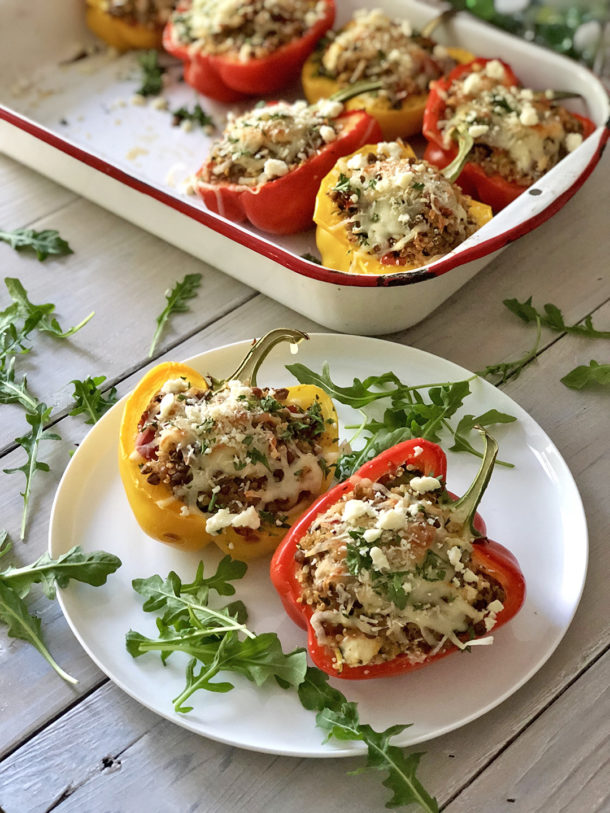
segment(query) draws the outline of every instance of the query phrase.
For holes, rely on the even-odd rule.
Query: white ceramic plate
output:
[[[576,610],[585,578],[587,555],[587,531],[581,500],[569,469],[546,434],[516,403],[487,382],[475,380],[465,409],[477,415],[493,407],[517,416],[519,422],[497,428],[502,458],[516,464],[513,470],[497,467],[481,508],[490,535],[515,552],[527,580],[527,601],[518,616],[497,632],[493,647],[478,647],[469,655],[455,655],[408,675],[360,682],[334,680],[335,685],[359,706],[361,719],[381,730],[394,723],[413,723],[396,741],[405,746],[429,739],[472,721],[507,698],[542,666],[562,638]],[[133,660],[124,648],[124,635],[130,628],[155,636],[154,618],[141,610],[141,598],[131,589],[131,579],[174,570],[190,581],[200,557],[213,568],[221,556],[213,544],[199,554],[178,551],[150,539],[139,529],[124,495],[117,468],[117,440],[122,407],[119,403],[95,426],[75,454],[58,489],[51,518],[50,551],[55,557],[78,543],[86,550],[106,549],[118,555],[124,563],[102,588],[73,584],[60,593],[60,603],[70,626],[89,655],[118,686],[149,708],[177,724],[216,740],[249,749],[285,755],[318,757],[354,755],[362,750],[361,745],[322,744],[323,734],[315,725],[313,714],[303,709],[295,692],[270,685],[260,689],[238,676],[230,676],[237,688],[227,694],[197,693],[192,697],[194,710],[185,716],[174,713],[171,701],[183,688],[186,658],[174,654],[165,669],[155,653]],[[298,360],[316,370],[328,359],[334,379],[345,385],[357,378],[392,370],[403,380],[415,384],[463,379],[472,375],[454,364],[416,349],[370,338],[335,335],[314,335],[300,350]],[[268,560],[252,563],[237,592],[250,610],[249,627],[258,632],[277,631],[286,650],[305,645],[305,633],[288,619],[268,579]],[[188,362],[198,369],[221,378],[235,367],[250,343],[242,342],[202,354]],[[295,360],[283,344],[265,361],[259,380],[277,386],[295,383],[283,366]],[[478,461],[466,454],[449,454],[448,487],[460,494],[475,474]],[[340,409],[341,420],[353,422],[354,414]]]

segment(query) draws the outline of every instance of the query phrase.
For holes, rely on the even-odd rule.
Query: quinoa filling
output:
[[[433,40],[414,34],[409,23],[404,20],[391,19],[379,9],[367,10],[363,9],[356,12],[352,21],[343,30],[332,36],[319,61],[318,74],[331,78],[343,86],[366,80],[380,80],[383,86],[378,92],[379,97],[385,99],[391,107],[399,108],[407,97],[427,93],[430,82],[449,72],[456,64],[444,47],[436,44]]]
[[[552,91],[537,93],[530,89],[507,85],[507,79],[503,65],[497,59],[482,65],[476,62],[472,71],[453,81],[445,99],[446,108],[443,121],[439,122],[439,128],[444,138],[446,149],[452,146],[452,133],[457,129],[466,128],[475,141],[469,160],[480,165],[488,175],[500,175],[507,180],[525,186],[530,185],[581,144],[583,139],[583,124],[564,108],[553,102]]]
[[[268,56],[282,46],[305,35],[325,15],[327,7],[322,0],[225,0],[190,0],[180,4],[178,10],[171,16],[176,38],[179,42],[193,45],[195,49],[212,54],[233,54],[241,61]]]
[[[104,0],[103,10],[111,16],[133,23],[150,27],[163,27],[168,20],[175,4],[175,0]]]
[[[239,534],[248,537],[264,523],[285,526],[287,512],[299,503],[310,499],[321,490],[328,467],[320,442],[326,427],[320,404],[316,400],[307,410],[289,402],[289,390],[251,387],[232,380],[219,390],[197,388],[183,377],[166,382],[152,398],[139,422],[134,455],[139,462],[142,477],[151,485],[165,484],[171,496],[182,503],[181,514],[206,514],[206,531],[217,533],[230,526]]]
[[[469,208],[471,201],[460,189],[445,178],[439,169],[419,159],[402,157],[400,144],[386,143],[377,145],[375,152],[357,154],[348,159],[341,159],[338,165],[340,172],[338,181],[329,193],[343,219],[348,239],[362,251],[372,255],[384,264],[420,266],[451,251],[477,230],[478,226]]]
[[[438,478],[423,475],[410,465],[375,483],[362,479],[353,491],[316,518],[299,543],[295,554],[296,576],[302,591],[302,600],[312,611],[311,622],[319,644],[332,650],[335,669],[340,672],[344,664],[353,667],[380,664],[401,656],[416,664],[455,645],[462,649],[493,628],[506,596],[500,584],[476,566],[473,560],[473,535],[451,520],[451,498]]]
[[[208,162],[201,176],[206,183],[234,183],[247,186],[255,186],[285,175],[311,158],[328,144],[335,141],[344,128],[343,122],[337,119],[343,109],[342,103],[323,100],[314,105],[308,105],[302,100],[292,104],[284,102],[261,106],[239,116],[229,113],[227,126],[221,139],[213,144]]]

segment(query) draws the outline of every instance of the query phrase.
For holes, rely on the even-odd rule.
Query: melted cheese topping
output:
[[[172,17],[175,35],[180,42],[192,43],[194,48],[209,53],[235,53],[242,62],[266,56],[284,44],[301,37],[317,22],[322,19],[326,11],[326,4],[321,0],[192,0],[185,8],[181,7]]]
[[[582,140],[581,133],[570,131],[579,123],[565,111],[552,105],[552,99],[542,94],[535,94],[531,89],[508,86],[503,64],[496,59],[483,65],[475,63],[473,71],[455,80],[447,93],[447,120],[439,123],[446,149],[452,147],[452,133],[457,129],[467,129],[477,145],[484,145],[506,155],[513,166],[517,176],[533,180],[549,170],[564,155],[579,146]],[[496,159],[496,170],[506,177],[507,173],[499,155]]]
[[[447,52],[432,41],[414,36],[410,24],[404,20],[391,19],[379,9],[368,10],[364,9],[355,12],[354,19],[336,35],[321,57],[321,71],[343,85],[351,84],[364,79],[378,79],[384,84],[379,94],[394,103],[399,103],[410,94],[421,94],[427,91],[430,81],[449,71],[455,63],[447,56]]]
[[[468,530],[451,522],[451,503],[437,479],[437,488],[421,494],[421,479],[430,488],[436,478],[415,478],[417,488],[410,487],[408,473],[403,471],[399,485],[360,481],[355,490],[316,518],[299,543],[296,558],[298,563],[297,576],[303,591],[303,600],[313,611],[311,622],[320,644],[334,649],[338,671],[343,663],[354,666],[383,662],[404,654],[415,664],[453,644],[464,649],[463,635],[485,635],[495,624],[497,615],[503,608],[503,591],[470,567],[473,537]]]
[[[305,411],[292,405],[288,407],[274,396],[287,397],[285,392],[248,387],[237,381],[228,381],[224,388],[214,392],[195,390],[183,378],[166,382],[151,402],[139,428],[142,435],[148,435],[142,472],[153,484],[166,483],[173,496],[182,502],[186,513],[204,512],[210,515],[206,527],[210,533],[219,532],[226,526],[258,529],[266,512],[274,515],[268,521],[282,525],[284,512],[296,505],[305,494],[314,495],[321,491],[327,464],[317,440],[324,431],[324,422],[317,402]]]
[[[351,240],[358,243],[361,250],[380,259],[391,253],[395,258],[420,259],[422,264],[453,249],[477,229],[468,212],[468,201],[459,188],[447,180],[437,168],[418,159],[401,157],[400,145],[391,143],[376,145],[376,155],[357,154],[349,159],[340,159],[337,165],[340,173],[339,180],[330,193],[343,215],[341,222]]]
[[[341,103],[323,100],[313,105],[308,105],[303,100],[291,104],[284,102],[262,106],[239,116],[229,113],[227,126],[221,139],[213,145],[208,163],[202,174],[203,180],[208,183],[229,181],[243,185],[254,186],[281,177],[305,162],[326,145],[336,140],[343,127],[342,122],[337,120],[343,109]]]

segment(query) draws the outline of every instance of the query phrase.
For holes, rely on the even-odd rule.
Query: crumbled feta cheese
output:
[[[488,605],[488,611],[496,614],[500,612],[505,608],[502,602],[497,599],[493,601]]]
[[[468,95],[476,95],[480,90],[482,86],[481,78],[478,72],[473,72],[468,74],[464,80],[462,85],[464,93]]]
[[[366,542],[370,543],[376,541],[381,536],[382,532],[382,528],[369,528],[364,531],[363,536]]]
[[[474,124],[469,127],[468,132],[472,138],[476,138],[484,135],[488,133],[489,129],[489,125],[479,124]]]
[[[188,389],[188,382],[183,378],[178,378],[174,379],[171,379],[165,382],[161,388],[161,392],[164,394],[171,393],[175,394],[183,392]]]
[[[448,559],[450,563],[454,568],[457,572],[464,571],[464,566],[461,561],[462,549],[458,546],[452,546],[447,552]]]
[[[329,99],[324,99],[317,102],[316,106],[319,113],[322,117],[334,118],[338,117],[343,111],[343,103]]]
[[[410,482],[410,487],[418,493],[424,493],[436,490],[441,488],[441,483],[437,478],[429,476],[423,476],[421,477],[413,477]]]
[[[502,64],[499,60],[491,60],[486,64],[485,69],[485,73],[491,78],[501,81],[505,78],[505,70]]]
[[[164,395],[159,405],[159,409],[158,418],[161,422],[165,421],[169,415],[172,409],[175,399],[175,395],[170,392]]]
[[[526,126],[536,126],[539,122],[539,118],[537,112],[532,105],[526,104],[522,109],[520,114],[519,119],[522,124]]]
[[[478,581],[478,578],[474,572],[469,568],[465,568],[463,575],[464,581],[474,584]]]
[[[271,158],[266,161],[265,162],[263,170],[264,174],[269,178],[281,177],[287,174],[289,170],[289,168],[285,161],[278,159]]]
[[[390,566],[386,554],[379,547],[375,546],[370,549],[371,562],[374,570],[378,571],[389,570]]]
[[[330,143],[336,140],[337,135],[335,131],[332,126],[326,125],[320,126],[320,135],[325,143]]]
[[[390,509],[382,513],[378,521],[378,527],[384,530],[397,530],[404,526],[406,521],[404,512],[397,508],[393,509]]]
[[[349,524],[356,524],[359,519],[364,516],[376,516],[375,510],[371,504],[361,500],[351,499],[345,503],[343,514],[343,520]]]
[[[576,149],[582,144],[583,138],[581,134],[577,133],[570,133],[566,136],[565,143],[566,149],[568,153],[572,152]]]

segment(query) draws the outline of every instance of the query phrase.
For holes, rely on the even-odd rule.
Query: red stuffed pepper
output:
[[[238,101],[246,96],[272,93],[287,85],[297,77],[303,64],[317,42],[333,24],[335,13],[334,0],[250,0],[239,5],[231,0],[187,0],[179,4],[163,34],[163,48],[185,62],[184,80],[201,93],[222,102]]]
[[[491,475],[498,444],[482,430],[487,441],[481,469],[463,498],[457,500],[445,488],[446,457],[439,445],[420,439],[405,441],[366,463],[356,474],[321,497],[292,528],[273,556],[270,576],[291,619],[308,630],[308,649],[314,663],[329,675],[349,679],[364,679],[407,673],[469,646],[493,642],[489,632],[510,620],[522,606],[525,594],[524,578],[512,553],[486,537],[485,525],[475,511]]]
[[[248,221],[261,230],[277,234],[293,233],[311,227],[315,200],[321,181],[339,158],[352,152],[367,143],[381,140],[381,130],[374,118],[362,111],[344,112],[340,101],[322,100],[313,106],[301,101],[292,104],[281,102],[256,108],[238,117],[231,117],[222,138],[214,144],[208,160],[197,175],[196,189],[209,209],[237,222]]]
[[[497,59],[478,58],[468,64],[458,66],[445,77],[433,83],[424,114],[423,134],[429,142],[424,155],[425,159],[442,168],[457,155],[460,139],[469,138],[474,142],[469,158],[457,180],[466,193],[490,205],[496,213],[510,203],[582,142],[596,128],[592,121],[557,105],[556,100],[566,95],[549,91],[535,91],[522,87],[509,65]]]

